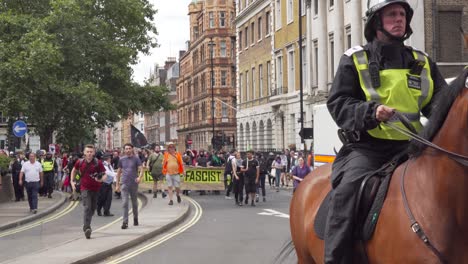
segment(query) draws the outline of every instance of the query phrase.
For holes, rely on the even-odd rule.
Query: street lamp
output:
[[[214,78],[213,59],[213,54],[214,48],[213,48],[215,44],[213,40],[213,37],[210,37],[210,42],[209,40],[208,44],[210,47],[210,53],[211,73],[210,81],[211,85],[211,100],[212,128],[212,144],[214,150],[215,134],[215,120],[214,116],[215,112],[214,107]]]

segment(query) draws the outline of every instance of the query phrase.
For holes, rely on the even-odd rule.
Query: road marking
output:
[[[195,207],[195,213],[191,220],[187,223],[176,230],[170,233],[169,233],[158,239],[129,253],[114,260],[107,262],[109,264],[115,264],[123,262],[132,258],[146,251],[159,245],[173,237],[178,235],[182,233],[197,223],[201,217],[203,212],[202,208],[196,201],[189,197],[183,198],[187,200]]]
[[[72,201],[74,202],[70,202],[68,206],[63,210],[62,211],[50,216],[35,222],[9,230],[0,233],[0,238],[3,237],[21,232],[41,225],[46,223],[57,219],[67,214],[72,211],[78,206],[79,202],[77,201]]]
[[[271,209],[265,209],[263,210],[267,212],[265,212],[257,213],[260,215],[271,216],[285,218],[289,219],[290,216],[287,214],[282,213],[278,211]]]
[[[94,231],[95,232],[102,230],[120,221],[123,219],[123,216],[121,216],[113,221],[99,228]],[[138,210],[139,212],[143,204],[139,198],[138,201]],[[132,214],[133,214],[133,210],[131,208],[129,211],[129,219]]]

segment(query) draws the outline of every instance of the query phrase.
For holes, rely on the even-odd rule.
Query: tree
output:
[[[138,62],[138,53],[148,54],[150,48],[157,46],[156,36],[157,32],[153,22],[156,11],[147,0],[41,0],[33,1],[8,0],[0,2],[0,108],[7,116],[15,116],[20,112],[24,114],[41,137],[41,147],[45,147],[50,143],[54,132],[62,142],[71,140],[80,143],[80,134],[98,127],[108,125],[133,112],[149,112],[172,108],[168,99],[168,90],[164,87],[155,87],[148,84],[140,85],[132,81],[132,66]]]

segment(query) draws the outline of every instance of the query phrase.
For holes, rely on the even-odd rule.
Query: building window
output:
[[[331,9],[334,5],[334,0],[330,0],[329,2],[329,6]]]
[[[247,71],[245,72],[246,86],[246,100],[249,101],[250,99],[250,94],[249,90],[251,90],[249,84],[249,72]]]
[[[261,40],[262,38],[262,19],[260,16],[258,19],[258,26],[257,24],[258,32],[258,40]]]
[[[330,72],[329,77],[330,75],[330,80],[333,80],[334,76],[334,38],[333,34],[330,34],[329,37],[329,46],[330,50],[329,55],[330,61],[329,66],[330,64]]]
[[[251,44],[252,46],[255,42],[255,26],[253,21],[251,24]]]
[[[221,86],[225,87],[227,84],[227,71],[223,70],[221,72]]]
[[[283,60],[282,56],[278,56],[276,59],[276,92],[273,94],[276,95],[282,94],[283,86]]]
[[[214,14],[213,12],[209,12],[209,26],[210,28],[214,28]]]
[[[243,34],[242,33],[244,32],[240,31],[239,32],[239,38],[238,36],[239,40],[238,38],[239,51],[243,50],[242,49],[242,38]]]
[[[220,55],[221,57],[225,57],[227,56],[226,47],[226,41],[220,41]]]
[[[318,14],[318,0],[314,0],[314,16],[317,16]]]
[[[306,80],[307,82],[307,56],[306,52],[307,50],[305,45],[303,46],[302,47],[302,70],[301,68],[302,74],[302,86],[305,87],[306,87],[307,84]]]
[[[352,46],[351,37],[351,25],[349,25],[345,27],[345,31],[346,39],[345,41],[346,45],[346,50],[351,48],[352,47],[351,44]]]
[[[222,105],[221,103],[222,107],[222,118],[228,118],[228,109],[225,101],[223,101]]]
[[[239,75],[239,87],[238,85],[239,89],[238,88],[239,92],[239,100],[241,103],[244,102],[244,98],[242,98],[243,92],[242,87],[243,79],[243,75],[241,72]]]
[[[313,42],[314,54],[313,53],[314,61],[314,67],[313,72],[314,74],[313,79],[313,83],[314,85],[318,85],[318,80],[317,82],[318,76],[318,40],[314,40]]]
[[[225,27],[226,25],[226,16],[225,14],[227,13],[223,12],[220,12],[219,15],[219,26],[221,27]]]
[[[244,29],[245,35],[245,40],[244,38],[245,42],[245,45],[244,45],[247,50],[249,44],[248,35],[248,31],[249,31],[248,27],[245,27],[245,31]]]
[[[292,47],[288,52],[288,92],[294,92],[295,88],[295,76],[296,78],[295,71],[295,67],[294,50]]]
[[[289,23],[293,22],[293,0],[287,0],[287,23]]]
[[[201,88],[202,92],[205,92],[206,90],[206,77],[205,73],[202,73],[201,76]]]
[[[251,74],[252,87],[251,92],[252,90],[252,100],[256,98],[257,91],[256,90],[256,89],[255,68],[252,68]]]
[[[275,4],[276,10],[276,15],[275,19],[276,19],[275,27],[277,30],[281,28],[282,27],[281,20],[281,0],[276,0],[276,6]]]
[[[269,61],[267,61],[267,90],[267,95],[271,95],[271,62]]]
[[[267,37],[271,32],[271,16],[270,12],[266,12],[265,21],[265,33]]]
[[[259,81],[259,98],[262,98],[263,96],[263,84],[264,80],[263,75],[263,66],[261,63],[258,67]]]
[[[301,16],[305,16],[306,14],[306,2],[305,0],[301,0]]]

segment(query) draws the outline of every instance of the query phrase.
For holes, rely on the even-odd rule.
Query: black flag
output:
[[[131,126],[131,142],[134,147],[141,148],[147,145],[148,143],[146,138],[142,132],[132,125]]]

